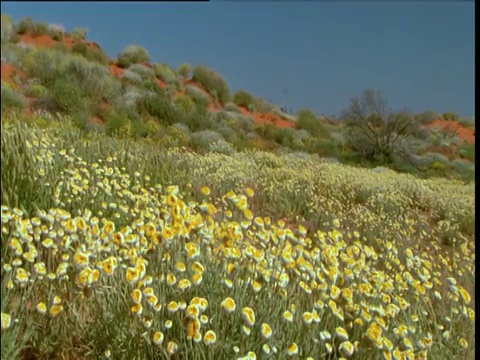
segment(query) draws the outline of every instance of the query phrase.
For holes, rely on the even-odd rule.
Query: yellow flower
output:
[[[468,347],[468,343],[466,339],[462,338],[460,338],[459,341],[460,346],[461,346],[465,349],[469,348]]]
[[[463,300],[466,304],[470,303],[471,299],[471,297],[467,290],[460,286],[459,285],[458,289]]]
[[[167,306],[167,310],[172,313],[176,313],[174,312],[178,311],[179,307],[178,303],[175,301],[171,301]]]
[[[245,192],[246,196],[251,198],[252,197],[254,196],[254,190],[249,187],[248,186],[245,190]]]
[[[293,314],[288,310],[286,310],[283,314],[284,321],[285,320],[291,322],[293,321]]]
[[[167,284],[171,286],[175,285],[177,281],[177,280],[174,274],[173,273],[169,273],[167,276]]]
[[[372,322],[369,327],[367,331],[367,336],[371,341],[376,342],[379,340],[382,334],[382,329],[376,322]]]
[[[194,304],[192,304],[187,307],[186,312],[188,317],[194,319],[199,317],[200,313],[200,311],[198,305]]]
[[[336,335],[342,340],[348,340],[349,336],[347,331],[343,328],[341,327],[337,327],[336,330]]]
[[[131,297],[134,303],[136,304],[140,304],[142,299],[142,294],[141,290],[137,289],[134,289],[131,294]]]
[[[233,312],[236,308],[236,304],[233,298],[227,297],[222,301],[221,306],[223,309],[229,313]]]
[[[303,320],[305,323],[305,324],[309,325],[313,322],[314,318],[313,314],[314,313],[306,311],[308,312],[304,312],[302,316]]]
[[[56,304],[58,305],[53,305],[49,310],[49,314],[54,317],[61,313],[63,311],[63,307],[64,306]]]
[[[287,354],[291,356],[299,354],[298,353],[299,349],[297,344],[296,343],[292,343],[292,344],[288,346],[287,353]]]
[[[200,285],[203,280],[203,276],[201,274],[197,273],[195,273],[194,275],[193,273],[192,280],[193,284],[198,286],[199,285]]]
[[[339,350],[342,356],[347,357],[351,357],[354,352],[355,349],[353,344],[349,341],[345,341],[341,343],[339,347]]]
[[[46,314],[47,310],[47,307],[45,303],[43,302],[41,302],[37,304],[36,309],[38,312],[39,313],[42,315]]]
[[[11,325],[12,324],[12,320],[11,315],[2,312],[1,315],[2,330],[4,329],[8,329]]]
[[[164,339],[164,334],[162,332],[158,331],[154,333],[153,337],[153,341],[155,345],[161,345],[163,343]]]
[[[266,323],[262,323],[261,328],[261,333],[264,339],[269,339],[272,335],[273,332],[271,326]]]
[[[246,336],[249,336],[251,333],[251,328],[245,325],[243,325],[242,328],[242,330]]]
[[[210,195],[211,191],[210,190],[207,186],[203,186],[201,189],[201,192],[205,195],[207,196]]]
[[[214,331],[210,330],[209,330],[205,333],[204,338],[204,343],[207,345],[211,345],[215,344],[216,340],[216,335]]]
[[[128,267],[126,273],[126,279],[129,284],[133,284],[139,281],[140,275],[138,270],[137,269],[137,268]]]
[[[249,307],[244,307],[242,310],[242,314],[244,319],[249,326],[253,326],[255,323],[255,314],[253,310]]]
[[[143,310],[143,306],[140,304],[134,304],[131,308],[132,315],[133,314],[137,316],[140,316],[142,314]]]
[[[171,355],[175,354],[178,350],[178,344],[172,341],[169,341],[167,345],[167,351],[169,355]]]

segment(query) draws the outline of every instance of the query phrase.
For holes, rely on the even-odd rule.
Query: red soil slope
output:
[[[430,127],[439,127],[448,132],[452,133],[456,132],[458,137],[463,140],[471,144],[475,143],[475,130],[466,127],[459,123],[455,121],[450,121],[438,119],[429,124]]]
[[[25,77],[25,75],[22,71],[15,67],[9,64],[1,63],[1,81],[5,81],[14,84],[14,81],[13,76],[15,73],[20,77]]]
[[[69,50],[74,44],[85,43],[83,40],[74,40],[71,36],[67,35],[64,36],[62,41],[56,41],[47,35],[43,35],[34,37],[33,36],[26,34],[20,36],[20,42],[46,48],[54,46],[63,43]],[[254,119],[257,124],[269,124],[284,128],[295,128],[296,126],[295,122],[286,121],[276,114],[270,113],[249,112],[246,108],[240,108],[242,114],[250,116]],[[214,100],[202,86],[191,80],[184,80],[182,84],[196,86],[210,98],[211,102],[208,107],[210,111],[218,111],[222,109],[222,106]],[[125,70],[113,62],[109,67],[112,74],[118,78],[122,77]],[[10,79],[10,74],[13,69],[10,65],[2,64],[2,80]],[[157,84],[165,89],[168,85],[160,79],[156,79]],[[98,44],[91,42],[86,42],[89,47],[100,48]],[[141,64],[152,69],[152,65],[148,63]],[[176,92],[174,96],[178,96],[182,92]]]

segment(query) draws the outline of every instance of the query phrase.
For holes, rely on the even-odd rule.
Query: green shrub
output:
[[[42,35],[49,35],[49,29],[47,24],[43,22],[36,22],[29,17],[27,17],[22,19],[18,22],[16,26],[16,30],[17,34],[22,35],[27,34],[33,37],[36,37]]]
[[[89,60],[99,63],[103,65],[108,65],[110,61],[109,57],[107,55],[103,50],[103,49],[95,47],[87,47],[87,48],[86,52],[84,56]]]
[[[188,64],[184,64],[180,65],[177,71],[180,76],[184,79],[188,79],[190,76],[191,70],[191,66]]]
[[[253,96],[247,92],[242,90],[238,90],[234,95],[233,98],[233,102],[238,106],[244,107],[245,108],[250,109],[250,105],[251,106],[255,109],[255,100],[254,96]]]
[[[78,54],[93,62],[95,62],[104,65],[109,65],[109,58],[101,48],[93,47],[89,47],[87,43],[77,43],[73,45],[72,44],[71,53]]]
[[[155,78],[155,74],[153,70],[141,64],[131,64],[126,71],[131,71],[139,75],[140,76],[142,81],[145,81],[150,80]]]
[[[230,112],[241,113],[241,112],[238,106],[234,103],[230,103],[232,102],[225,104],[224,109]]]
[[[445,120],[457,121],[459,120],[459,116],[456,114],[452,112],[445,112],[447,113],[443,113],[442,118]]]
[[[61,111],[67,114],[71,114],[76,113],[84,109],[85,105],[85,100],[82,101],[82,90],[79,85],[77,81],[70,75],[62,75],[64,76],[57,77],[50,92],[52,97],[55,101]]]
[[[21,62],[21,69],[26,73],[27,77],[37,79],[39,83],[47,87],[51,87],[58,75],[62,72],[60,67],[65,56],[60,51],[56,51],[38,48],[34,48],[31,52],[27,52],[20,60]]]
[[[223,77],[207,67],[202,65],[197,65],[193,70],[193,75],[192,80],[203,86],[207,92],[220,102],[222,104],[229,102],[231,97],[229,88],[226,82]]]
[[[145,113],[150,115],[154,117],[162,124],[171,125],[180,120],[182,114],[180,110],[167,98],[160,98],[154,95],[148,94],[141,97],[138,102],[138,108],[140,113]]]
[[[54,24],[49,24],[48,27],[48,31],[50,36],[56,41],[62,41],[65,33],[65,29],[62,25]]]
[[[248,109],[251,112],[256,111],[261,113],[265,113],[271,111],[273,107],[269,102],[264,99],[256,97],[255,100],[254,105]]]
[[[144,48],[138,45],[130,45],[125,47],[123,51],[118,55],[117,61],[119,66],[126,68],[133,64],[137,63],[148,62],[150,61],[150,55],[148,51]]]
[[[15,30],[15,26],[13,20],[10,16],[5,14],[1,14],[1,44],[16,42],[18,41],[18,37],[16,32]],[[2,54],[3,56],[3,52],[2,50]]]
[[[177,80],[177,76],[174,70],[170,68],[167,64],[163,64],[155,63],[153,66],[154,72],[156,77],[161,80],[167,83],[171,83]]]
[[[34,83],[29,84],[25,90],[25,94],[30,97],[38,98],[42,98],[47,96],[48,94],[48,89],[44,86],[40,84],[34,82]]]
[[[159,140],[159,144],[164,147],[168,148],[177,147],[182,147],[188,145],[189,141],[189,137],[187,133],[175,126],[169,126],[161,132],[163,133]]]
[[[186,95],[187,95],[198,105],[206,108],[210,103],[211,102],[209,96],[202,91],[202,90],[197,87],[193,85],[187,85],[185,91]]]
[[[436,112],[431,110],[418,114],[417,113],[414,117],[415,120],[422,124],[426,125],[431,123],[435,120],[440,118],[440,115]]]
[[[86,40],[87,35],[88,33],[88,29],[84,28],[73,28],[71,34],[72,38],[78,41],[81,41]]]
[[[174,103],[177,108],[181,109],[184,114],[188,114],[192,113],[195,109],[195,103],[188,95],[184,94],[180,94],[175,98]]]
[[[193,112],[182,117],[181,121],[188,125],[192,132],[205,130],[213,128],[215,125],[212,119],[212,115],[206,108],[199,105],[196,105]]]
[[[88,47],[87,43],[77,43],[72,45],[71,50],[72,53],[77,54],[84,56],[85,56],[87,51]]]
[[[324,125],[320,120],[311,110],[307,109],[303,109],[298,113],[297,120],[298,126],[302,129],[306,130],[313,136],[317,137],[321,137],[328,136],[328,132]]]
[[[458,154],[464,159],[474,162],[475,160],[475,146],[474,144],[462,143],[458,148]]]
[[[475,165],[472,163],[466,160],[460,159],[454,159],[456,160],[452,160],[449,164],[449,167],[455,172],[457,176],[464,180],[470,181],[474,181],[475,179]]]
[[[2,82],[1,89],[1,109],[2,113],[12,110],[18,109],[22,109],[25,105],[25,100],[23,96],[17,91],[9,86],[3,84]]]
[[[226,155],[232,155],[236,152],[235,151],[234,147],[230,143],[223,139],[221,139],[211,143],[208,147],[208,151],[212,153],[218,153]]]
[[[196,150],[208,150],[211,144],[217,141],[224,140],[221,134],[212,130],[202,130],[191,134],[190,139],[190,145]]]

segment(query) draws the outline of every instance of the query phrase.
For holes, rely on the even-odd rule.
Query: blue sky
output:
[[[328,1],[292,2],[245,1],[225,2],[217,0],[209,3],[91,3],[1,2],[1,11],[10,15],[17,21],[26,16],[51,23],[61,24],[69,31],[74,27],[85,27],[89,29],[88,39],[99,43],[111,57],[115,57],[127,44],[143,45],[150,52],[153,62],[164,62],[176,68],[183,63],[207,65],[223,75],[233,90],[243,89],[281,105],[285,103],[283,89],[288,88],[291,107],[295,110],[309,107],[319,114],[335,115],[348,105],[351,98],[368,87],[381,90],[394,108],[406,107],[415,111],[434,110],[440,112],[452,111],[464,116],[474,116],[474,3],[465,1],[341,2]]]

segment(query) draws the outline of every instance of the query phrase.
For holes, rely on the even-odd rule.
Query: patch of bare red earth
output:
[[[250,112],[244,107],[239,107],[241,112],[243,115],[252,117],[255,121],[256,124],[268,124],[273,125],[280,128],[295,128],[297,127],[296,123],[282,119],[279,115],[272,113],[268,113]]]
[[[475,143],[475,130],[464,126],[456,121],[436,119],[428,126],[433,127],[439,127],[447,132],[456,133],[459,138],[471,144]]]
[[[63,43],[69,50],[73,45],[78,44],[85,43],[85,40],[77,40],[72,37],[66,34],[61,41],[54,40],[53,38],[47,35],[40,35],[34,37],[28,34],[24,34],[20,36],[19,42],[34,45],[38,47],[48,48],[58,44]],[[97,43],[91,42],[87,42],[88,47],[92,48],[96,48],[100,49],[100,47]]]

